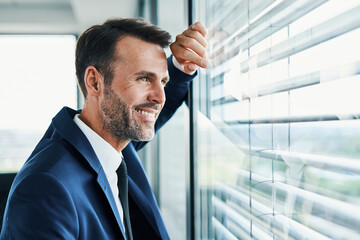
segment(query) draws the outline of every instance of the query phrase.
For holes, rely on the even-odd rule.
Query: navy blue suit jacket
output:
[[[104,171],[95,153],[86,137],[73,121],[74,115],[80,112],[64,107],[53,119],[50,126],[41,140],[14,180],[7,202],[0,239],[52,239],[82,239],[86,240],[125,239],[124,231],[112,192]],[[129,190],[129,205],[132,230],[134,239],[170,239],[160,214],[159,209],[142,166],[136,152],[147,142],[131,142],[122,152],[128,168]],[[171,117],[186,98],[189,83],[193,77],[185,74],[175,68],[172,62],[168,60],[170,80],[165,89],[166,103],[156,123],[156,131]]]

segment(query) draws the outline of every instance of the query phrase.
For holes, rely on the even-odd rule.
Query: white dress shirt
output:
[[[179,63],[173,55],[172,57],[172,61],[174,66],[181,71],[189,75],[191,75],[195,73],[196,71],[195,69],[194,71],[190,73],[186,73],[184,69],[184,66]]]
[[[95,132],[89,127],[79,118],[79,114],[74,116],[74,121],[86,136],[95,152],[103,168],[112,191],[116,204],[118,210],[123,224],[124,226],[123,215],[123,209],[119,197],[119,192],[117,184],[118,183],[118,179],[116,171],[120,165],[123,159],[122,153],[116,150],[106,141]]]

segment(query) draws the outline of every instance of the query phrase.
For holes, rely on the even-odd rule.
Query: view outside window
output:
[[[199,107],[196,122],[197,195],[196,232],[197,239],[360,239],[360,93],[360,2],[356,0],[351,1],[333,0],[328,1],[320,0],[283,1],[267,0],[236,1],[196,0],[196,21],[201,20],[209,29],[209,48],[212,65],[209,69],[202,71],[194,93]]]
[[[77,92],[75,70],[75,50],[76,38],[72,35],[53,35],[49,36],[45,35],[0,35],[0,64],[1,68],[0,75],[0,109],[1,113],[0,122],[0,172],[17,172],[29,156],[51,122],[52,117],[65,105],[76,109],[77,103]]]

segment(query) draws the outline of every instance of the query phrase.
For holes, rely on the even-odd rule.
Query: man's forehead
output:
[[[121,63],[132,64],[142,62],[140,63],[152,62],[166,65],[163,67],[167,68],[167,64],[166,55],[164,49],[160,46],[156,44],[146,42],[142,40],[132,37],[125,37],[117,42],[114,55],[114,61]]]
[[[166,56],[164,49],[158,44],[145,41],[139,38],[132,36],[126,36],[121,38],[117,41],[115,50],[120,53],[136,53],[140,54],[144,52],[144,50],[147,51],[157,51],[160,55],[164,54]]]

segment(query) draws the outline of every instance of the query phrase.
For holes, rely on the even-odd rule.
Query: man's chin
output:
[[[138,136],[134,139],[132,140],[135,141],[139,142],[142,141],[149,141],[154,138],[154,131],[146,133],[144,133],[140,136]]]
[[[142,140],[143,141],[149,141],[153,139],[154,137],[154,133],[152,133],[152,134]]]

